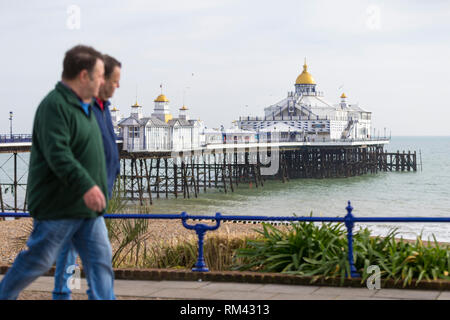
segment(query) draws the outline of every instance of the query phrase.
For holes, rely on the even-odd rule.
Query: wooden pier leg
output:
[[[200,168],[199,159],[201,159],[197,156],[195,157],[197,164],[196,162],[197,174],[197,193],[200,194]]]
[[[165,168],[165,195],[167,200],[168,196],[168,179],[169,181],[168,172],[168,159],[166,158],[164,158]]]
[[[233,169],[234,175],[234,181],[237,188],[238,184],[239,177],[238,168],[238,151],[236,150],[234,154],[234,162],[233,166],[234,170]]]
[[[140,202],[141,207],[143,204],[142,189],[140,185],[140,181],[138,171],[137,165],[137,161],[134,162],[134,163],[136,178],[137,185],[139,198]],[[140,159],[139,159],[140,161],[142,160]]]
[[[256,167],[257,172],[256,173],[261,186],[262,188],[264,185],[263,180],[261,176],[261,167],[260,155],[259,150],[257,150],[257,154]]]
[[[186,198],[185,179],[184,176],[185,165],[184,160],[185,159],[181,158],[181,180],[183,193],[183,197]]]
[[[130,174],[131,182],[131,199],[134,200],[134,176],[133,172],[134,164],[136,160],[133,157],[131,160]]]
[[[255,185],[255,187],[258,188],[258,180],[257,173],[256,164],[253,164],[252,166],[253,176],[254,180],[253,178]]]
[[[227,189],[225,175],[225,165],[223,165],[222,168],[222,180],[225,194],[226,192],[227,194]]]
[[[231,191],[234,192],[234,190],[232,178],[232,170],[231,163],[228,163],[228,170],[230,183]]]
[[[174,178],[174,193],[176,199],[178,195],[178,169],[176,161],[177,161],[177,158],[174,158],[173,170]]]
[[[222,152],[223,152],[222,154],[223,158],[223,162],[220,166],[221,172],[221,177],[223,185],[224,191],[226,194],[227,192],[226,177],[225,172],[226,168],[225,167],[226,160],[225,159],[225,149],[223,149]]]
[[[198,190],[196,180],[195,171],[194,158],[195,157],[191,156],[191,185],[193,185],[194,189],[194,194],[197,199],[198,194]]]
[[[211,163],[211,154],[208,154],[208,178],[209,188],[211,188],[211,170],[212,172]]]
[[[407,171],[411,171],[412,166],[411,159],[411,153],[412,152],[408,151],[407,160]]]
[[[122,174],[123,182],[123,190],[124,192],[123,197],[125,198],[127,193],[126,190],[126,159],[124,159],[126,158],[122,159],[123,167],[123,176]]]
[[[148,169],[147,163],[147,159],[144,160],[144,161],[146,177],[147,181],[147,190],[149,198],[149,201],[152,206],[152,203],[153,205],[152,200],[151,181],[150,176]],[[150,160],[151,162],[151,159]]]
[[[404,149],[401,155],[401,171],[405,171],[406,167],[405,169],[405,162],[406,158],[405,160],[406,157]]]
[[[2,192],[2,186],[0,183],[0,207],[2,212],[5,212],[3,199]]]
[[[139,159],[140,167],[140,179],[139,177],[140,183],[140,193],[143,200],[144,187],[143,186],[143,159]]]
[[[187,166],[188,167],[186,163],[185,162],[184,171],[185,169],[184,176],[184,181],[186,193],[188,200],[190,197],[189,187],[188,180],[188,170]]]
[[[251,183],[250,177],[249,162],[249,153],[247,152],[245,152],[245,157],[244,174],[244,178],[246,183]]]
[[[156,168],[156,186],[157,198],[161,197],[160,196],[159,191],[160,193],[160,179],[159,175],[160,163],[160,158],[157,159]]]
[[[203,155],[202,159],[203,161],[203,187],[205,194],[206,192],[207,188],[206,184],[207,186],[207,173],[206,175],[207,170],[206,159],[206,155]]]
[[[387,172],[388,170],[388,165],[387,160],[388,156],[385,150],[383,154],[384,158],[384,171]]]
[[[218,171],[216,159],[216,154],[214,154],[214,169],[215,175],[214,173],[215,183],[215,187],[216,189],[218,188],[217,184],[218,186]]]

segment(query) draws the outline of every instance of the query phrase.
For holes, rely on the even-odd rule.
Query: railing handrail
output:
[[[0,142],[6,143],[15,142],[31,142],[32,140],[32,134],[0,134]]]
[[[220,215],[219,217],[215,216],[193,215],[186,214],[184,219],[201,220],[211,220],[234,221],[284,221],[291,222],[295,221],[316,222],[345,222],[345,217],[323,217],[301,216],[296,217],[284,216],[242,216]],[[450,217],[353,217],[353,222],[407,222],[411,223],[424,222],[450,222]],[[117,213],[115,214],[103,214],[104,218],[113,219],[183,219],[183,214],[133,214]],[[31,218],[30,214],[25,212],[8,212],[0,212],[0,217],[13,217],[17,218],[22,217]]]
[[[361,222],[424,222],[428,223],[437,222],[446,222],[450,223],[450,217],[355,217],[352,213],[353,208],[349,200],[346,208],[347,212],[346,217],[324,217],[302,216],[257,216],[223,215],[217,212],[215,216],[193,215],[189,215],[185,212],[178,214],[119,214],[104,214],[104,218],[113,219],[181,219],[182,223],[185,228],[195,230],[198,237],[198,259],[196,264],[192,271],[201,272],[205,272],[209,271],[205,263],[203,255],[203,239],[206,232],[217,229],[220,225],[220,221],[274,221],[278,222],[285,221],[292,222],[296,221],[315,222],[344,222],[347,229],[348,249],[348,259],[351,273],[349,277],[360,277],[354,265],[353,256],[353,231],[354,223]],[[32,217],[27,212],[0,212],[0,217]],[[202,224],[188,225],[185,221],[189,219],[196,220],[216,220],[216,226]]]

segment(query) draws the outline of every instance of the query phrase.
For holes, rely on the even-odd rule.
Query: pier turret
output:
[[[154,111],[152,114],[152,116],[156,117],[161,120],[167,123],[167,122],[173,118],[172,114],[170,113],[169,102],[168,98],[163,94],[162,93],[153,101],[155,102]]]
[[[295,84],[295,92],[298,94],[308,94],[316,92],[316,83],[313,78],[311,74],[308,71],[308,67],[306,63],[306,57],[305,59],[302,72],[297,78]]]
[[[189,120],[189,118],[186,112],[188,109],[184,104],[179,110],[179,116],[178,118],[180,119]]]
[[[132,110],[131,111],[131,117],[133,117],[138,120],[142,118],[143,116],[142,110],[142,106],[139,105],[137,101],[136,101],[134,105],[131,106]]]
[[[345,109],[347,107],[347,103],[346,101],[347,95],[346,97],[345,93],[342,93],[341,97],[340,95],[341,101],[340,103],[341,109]]]

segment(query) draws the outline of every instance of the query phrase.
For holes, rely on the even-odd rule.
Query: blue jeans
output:
[[[53,300],[71,300],[71,290],[68,285],[69,278],[72,276],[72,271],[71,266],[74,266],[76,262],[77,254],[76,250],[71,242],[67,242],[63,247],[58,256],[56,260],[56,267],[54,277],[54,289],[52,293]],[[89,290],[88,293],[89,296]]]
[[[36,279],[41,276],[51,268],[62,249],[71,242],[81,258],[89,287],[88,294],[88,299],[98,299],[111,300],[115,299],[113,289],[114,275],[111,264],[112,252],[104,220],[101,215],[100,217],[91,219],[34,220],[33,230],[27,242],[28,249],[19,253],[11,267],[0,283],[0,299],[17,299],[19,293]]]

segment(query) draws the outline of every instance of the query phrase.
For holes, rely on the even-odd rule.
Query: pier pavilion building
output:
[[[182,106],[179,110],[179,115],[175,119],[170,110],[169,101],[164,94],[160,94],[154,101],[154,109],[150,116],[144,116],[143,107],[136,102],[131,108],[131,112],[129,117],[121,119],[116,110],[112,112],[112,119],[115,124],[117,133],[119,133],[123,140],[123,149],[129,152],[138,151],[166,151],[190,149],[200,147],[201,143],[200,132],[204,126],[202,120],[191,120],[187,113],[188,107]]]
[[[318,91],[316,82],[312,76],[308,71],[308,67],[305,60],[302,73],[296,78],[294,91],[289,91],[284,99],[276,103],[265,108],[263,117],[241,116],[238,121],[239,128],[247,130],[253,130],[263,134],[264,133],[282,131],[281,136],[287,136],[290,141],[349,139],[365,139],[370,137],[371,127],[371,112],[366,111],[357,104],[348,102],[344,92],[340,97],[340,102],[335,104],[328,102],[325,98],[322,92]]]

